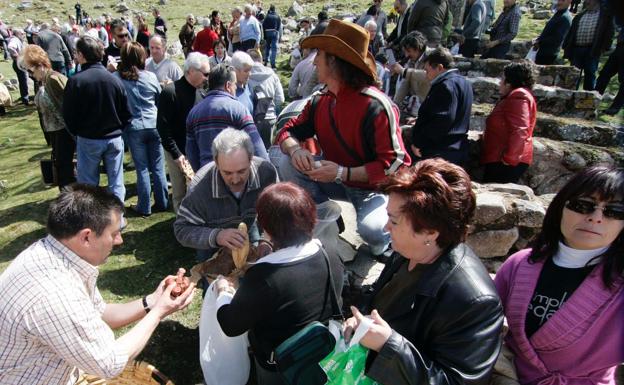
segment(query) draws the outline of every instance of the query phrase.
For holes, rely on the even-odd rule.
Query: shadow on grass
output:
[[[173,234],[173,225],[174,218],[158,222],[142,231],[131,231],[122,233],[124,244],[117,249],[112,254],[130,254],[144,263],[140,265],[108,271],[101,271],[98,280],[98,287],[102,290],[108,290],[113,294],[132,297],[139,297],[153,291],[161,280],[167,275],[175,273],[180,266],[189,270],[195,263],[193,250],[184,248],[178,243]],[[131,218],[132,221],[139,221],[143,218]],[[112,261],[108,263],[116,263]]]
[[[36,113],[36,109],[33,105],[25,106],[22,104],[15,104],[14,106],[7,108],[6,112],[7,112],[6,116],[4,117],[9,118],[16,118],[28,116],[33,113]]]
[[[46,150],[41,152],[33,155],[27,160],[30,162],[38,162],[43,159],[51,159],[51,150],[49,149]]]
[[[190,329],[175,321],[163,321],[157,328],[142,353],[136,359],[145,361],[153,365],[177,385],[199,384],[203,383],[203,376],[199,362],[199,328]]]
[[[33,243],[39,239],[46,236],[46,228],[40,228],[27,233],[22,235],[14,239],[1,249],[0,250],[0,262],[7,262],[12,260],[24,250]]]

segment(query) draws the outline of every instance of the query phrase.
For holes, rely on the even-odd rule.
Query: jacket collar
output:
[[[302,260],[316,254],[321,248],[321,242],[317,239],[312,239],[312,240],[302,245],[289,247],[276,251],[265,256],[254,262],[250,262],[251,265],[264,263],[275,264],[282,264],[294,262]]]
[[[90,68],[98,69],[97,68],[105,69],[103,65],[99,62],[95,62],[93,63],[86,63],[81,65],[81,71],[84,71]]]
[[[453,76],[457,75],[458,71],[457,69],[453,68],[452,68],[436,76],[431,82],[431,86],[442,82],[446,79]]]
[[[225,183],[215,163],[213,168],[212,166],[212,192],[213,198],[225,198],[229,197],[231,193],[229,189]],[[255,158],[252,158],[250,168],[250,175],[248,180],[246,184],[245,190],[243,190],[243,195],[250,191],[259,189],[261,188],[259,172],[256,163]]]

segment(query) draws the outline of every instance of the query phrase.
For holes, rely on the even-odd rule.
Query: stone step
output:
[[[539,111],[540,107],[538,104],[538,112],[534,134],[535,136],[564,141],[570,141],[604,147],[612,147],[621,144],[623,140],[624,128],[619,128],[609,124],[592,119],[573,118],[569,117],[555,115]],[[473,104],[470,128],[471,130],[481,132],[485,129],[487,116],[488,117],[495,105],[491,104]]]
[[[558,87],[536,84],[532,90],[538,104],[538,108],[540,112],[561,116],[580,118],[586,119],[595,117],[602,98],[596,91],[587,91],[581,90],[575,91]],[[474,102],[481,103],[495,104],[499,99],[499,79],[491,77],[468,77],[467,79],[471,82],[474,93]]]
[[[580,70],[574,66],[566,65],[535,65],[536,75],[536,83],[547,86],[556,86],[564,89],[575,90],[580,74]],[[493,59],[469,58],[459,56],[455,57],[456,62],[456,66],[461,73],[469,77],[487,77],[500,78],[505,66],[512,62],[511,60]],[[522,44],[528,44],[527,53],[530,46],[530,42],[526,42]]]

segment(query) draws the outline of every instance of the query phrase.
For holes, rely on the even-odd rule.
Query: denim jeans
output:
[[[77,136],[77,182],[98,186],[100,177],[100,163],[103,159],[108,179],[108,189],[112,193],[123,203],[125,200],[125,189],[123,177],[123,161],[124,147],[122,137],[117,137],[109,139],[91,139]]]
[[[483,54],[481,58],[483,59],[490,58],[505,59],[506,55],[510,49],[511,45],[508,41],[507,43],[502,43],[495,46],[489,49]]]
[[[595,89],[596,81],[596,74],[600,57],[591,57],[591,47],[577,47],[579,46],[573,48],[571,62],[572,65],[582,70],[583,72],[583,89],[587,91],[592,91]]]
[[[27,72],[19,68],[17,64],[17,60],[13,60],[12,67],[16,74],[17,75],[20,94],[20,99],[24,104],[28,104],[29,100],[28,95],[28,77]]]
[[[137,178],[137,192],[138,202],[136,207],[137,211],[143,214],[151,214],[151,208],[150,199],[151,193],[150,172],[153,178],[155,207],[164,211],[168,206],[168,190],[164,166],[164,153],[159,135],[156,129],[127,130],[127,140],[136,170]]]
[[[289,156],[282,154],[278,161],[278,168],[281,180],[294,182],[309,192],[317,205],[331,199],[349,202],[354,206],[357,218],[357,232],[369,246],[373,255],[380,255],[386,250],[390,242],[390,234],[383,229],[388,220],[386,209],[388,200],[387,196],[372,190],[366,190],[332,182],[327,184],[313,181],[309,177],[295,169]]]
[[[268,60],[271,65],[274,69],[276,65],[276,57],[278,48],[278,44],[279,36],[278,31],[274,30],[265,31],[265,46],[264,59],[265,65]]]

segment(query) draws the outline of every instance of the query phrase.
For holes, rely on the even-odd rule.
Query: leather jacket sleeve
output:
[[[500,333],[503,321],[502,310],[498,297],[491,295],[485,295],[474,300],[464,313],[456,317],[439,320],[439,330],[420,344],[427,345],[428,355],[423,354],[424,349],[411,342],[405,337],[394,331],[379,353],[369,352],[367,376],[383,385],[424,384],[432,385],[461,384],[485,384],[489,379],[490,372],[500,351],[501,341]]]

